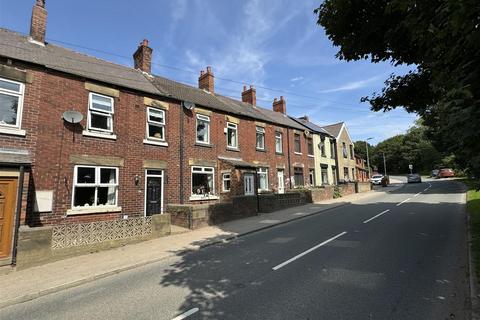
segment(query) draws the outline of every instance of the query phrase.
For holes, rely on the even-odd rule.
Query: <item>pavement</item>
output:
[[[173,228],[174,235],[129,245],[118,248],[75,257],[46,264],[24,270],[11,272],[0,276],[0,308],[23,302],[99,279],[175,256],[181,253],[198,249],[275,226],[316,214],[362,199],[389,192],[400,188],[403,184],[393,184],[388,187],[365,193],[351,195],[344,197],[286,209],[270,213],[228,222],[218,225],[201,228],[193,231],[183,232],[182,228]]]

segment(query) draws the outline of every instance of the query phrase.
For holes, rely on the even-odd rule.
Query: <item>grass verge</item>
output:
[[[468,187],[466,203],[467,211],[470,217],[470,225],[472,245],[472,251],[473,259],[477,276],[480,275],[480,190],[476,189],[479,187],[478,181],[468,180],[462,180]]]

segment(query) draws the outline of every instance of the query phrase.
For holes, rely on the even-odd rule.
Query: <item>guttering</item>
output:
[[[290,130],[288,126],[287,128],[287,151],[288,167],[289,179],[288,177],[289,185],[289,189],[292,189],[292,180],[291,182],[292,177],[291,172],[291,165],[290,148],[290,143],[289,132]]]

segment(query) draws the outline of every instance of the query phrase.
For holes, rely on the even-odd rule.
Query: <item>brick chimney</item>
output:
[[[298,119],[305,121],[305,122],[309,122],[309,117],[306,115],[303,116]]]
[[[45,8],[45,0],[36,0],[34,7],[33,5],[31,20],[30,36],[31,40],[44,44],[45,42],[46,29],[47,17],[47,12]]]
[[[256,106],[256,90],[252,85],[248,90],[246,86],[243,86],[242,99],[243,102],[248,103],[254,106]]]
[[[200,89],[203,89],[208,91],[209,92],[214,93],[214,76],[210,66],[207,66],[206,71],[202,70],[201,70],[199,79],[198,80],[198,84]]]
[[[151,72],[152,48],[148,47],[149,41],[145,38],[140,44],[138,48],[134,54],[133,53],[134,63],[134,68],[150,74]]]
[[[280,99],[274,98],[273,105],[273,111],[283,113],[281,114],[286,114],[286,102],[283,96],[280,96]]]

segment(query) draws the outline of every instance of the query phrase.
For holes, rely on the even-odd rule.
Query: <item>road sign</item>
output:
[[[411,164],[409,164],[409,169],[412,170],[413,169],[413,165]]]

